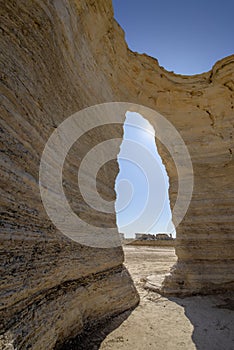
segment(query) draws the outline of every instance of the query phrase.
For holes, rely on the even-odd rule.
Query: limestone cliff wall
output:
[[[123,267],[123,253],[121,248],[101,249],[82,246],[61,235],[48,218],[41,202],[38,185],[38,175],[40,159],[45,143],[52,132],[65,118],[83,108],[98,103],[114,101],[132,102],[153,108],[168,118],[181,134],[190,152],[194,168],[195,184],[192,201],[186,216],[177,231],[177,247],[178,263],[175,270],[165,283],[164,293],[186,293],[209,292],[219,289],[233,289],[234,254],[233,219],[233,135],[234,119],[233,102],[234,56],[228,57],[217,63],[210,72],[191,77],[177,76],[160,68],[156,59],[131,52],[124,41],[124,32],[114,20],[111,1],[43,0],[9,0],[1,4],[1,194],[1,323],[2,343],[25,349],[30,346],[34,349],[51,348],[62,343],[64,339],[80,332],[86,325],[134,306],[138,301],[131,279]],[[74,209],[90,222],[115,226],[115,217],[94,212],[86,206],[77,190],[77,152],[84,154],[95,144],[103,139],[122,136],[122,128],[116,125],[92,132],[77,144],[68,157],[64,172],[66,194],[74,202]],[[99,190],[105,198],[113,198],[113,183],[118,171],[117,165],[113,162],[100,173]],[[166,150],[158,146],[170,177],[170,197],[172,207],[177,193],[177,174],[173,163]]]
[[[87,27],[93,27],[88,16],[92,15],[97,27],[106,29],[112,21],[111,16],[107,16],[109,3],[100,4],[99,15],[90,13],[91,2],[79,1],[26,1],[7,1],[1,3],[1,174],[1,229],[0,233],[1,251],[0,259],[1,269],[0,315],[1,333],[0,348],[10,346],[19,349],[50,349],[62,343],[66,338],[78,334],[86,326],[135,306],[138,302],[138,296],[128,273],[123,266],[123,252],[121,247],[110,249],[99,249],[81,245],[67,238],[60,233],[49,219],[42,204],[39,188],[39,168],[42,152],[50,135],[60,123],[72,114],[90,105],[115,99],[115,93],[109,79],[101,70],[91,49],[91,39],[86,35]],[[63,178],[66,193],[74,210],[85,220],[94,225],[111,227],[115,226],[115,215],[97,213],[86,205],[77,189],[77,170],[82,157],[93,147],[101,141],[116,136],[122,137],[122,125],[95,129],[87,133],[74,145],[65,162]],[[119,168],[112,162],[110,167],[102,168],[99,178],[99,190],[104,198],[114,198],[114,181]]]
[[[167,118],[176,128],[180,133],[188,148],[192,160],[194,175],[194,186],[192,200],[188,211],[183,221],[177,229],[177,240],[176,253],[178,257],[178,262],[174,271],[165,281],[163,291],[165,293],[181,294],[208,293],[214,291],[234,288],[234,188],[233,184],[234,164],[233,153],[234,143],[233,139],[234,125],[234,55],[227,57],[216,63],[210,72],[190,77],[172,74],[160,67],[155,59],[129,51],[124,42],[120,45],[123,34],[120,28],[115,23],[114,36],[119,44],[116,57],[121,57],[121,64],[117,65],[121,99],[141,104],[153,108]],[[164,147],[158,144],[161,155],[168,172],[170,180],[170,198],[172,210],[176,199],[178,187],[177,172],[172,159]],[[124,76],[121,72],[125,72]]]
[[[124,32],[117,23],[113,22],[112,28],[108,28],[105,35],[97,33],[97,39],[98,43],[102,42],[103,50],[98,50],[96,44],[92,40],[95,56],[106,75],[113,78],[112,83],[116,91],[116,100],[137,103],[151,108],[159,112],[169,120],[181,134],[189,151],[193,165],[194,177],[194,186],[192,200],[188,211],[183,221],[177,229],[177,241],[176,252],[179,259],[174,272],[165,280],[163,292],[168,294],[173,293],[183,294],[204,293],[220,290],[234,288],[234,188],[233,184],[234,164],[233,153],[234,143],[233,139],[234,127],[234,55],[225,58],[216,63],[210,72],[192,76],[181,76],[167,71],[158,65],[157,60],[144,54],[139,54],[129,50],[124,40]],[[178,189],[177,172],[174,162],[163,145],[157,144],[170,179],[170,199],[172,210],[176,199]],[[101,53],[108,52],[108,56]],[[148,119],[152,122],[149,114]]]

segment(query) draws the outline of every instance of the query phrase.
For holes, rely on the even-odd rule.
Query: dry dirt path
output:
[[[131,274],[140,295],[141,300],[139,305],[120,326],[107,336],[100,346],[100,350],[192,350],[196,349],[201,350],[234,350],[234,301],[233,296],[229,295],[209,296],[198,296],[187,298],[170,298],[170,300],[154,292],[148,291],[143,288],[143,281],[148,275],[155,274],[163,274],[167,273],[176,260],[174,248],[140,247],[127,246],[124,248],[126,260],[125,263]]]

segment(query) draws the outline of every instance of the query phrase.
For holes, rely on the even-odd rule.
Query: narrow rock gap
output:
[[[118,156],[119,172],[115,182],[116,200],[115,208],[116,210],[116,219],[118,228],[123,237],[127,239],[134,239],[136,233],[145,233],[153,235],[160,233],[166,233],[175,237],[176,232],[173,224],[169,198],[169,179],[164,165],[158,152],[155,140],[155,131],[152,125],[143,116],[138,113],[127,111],[124,126],[124,132],[123,139]]]

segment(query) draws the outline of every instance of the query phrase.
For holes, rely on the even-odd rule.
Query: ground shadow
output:
[[[104,320],[106,321],[101,322],[93,327],[90,327],[86,329],[79,335],[75,337],[70,339],[65,343],[61,346],[56,348],[58,350],[97,350],[100,348],[101,344],[106,337],[110,333],[120,326],[130,315],[133,309],[124,312],[117,316],[110,318]]]
[[[172,301],[183,307],[186,316],[190,321],[194,328],[192,338],[197,350],[234,350],[234,294],[226,294],[224,295],[202,296],[198,296],[183,298],[168,298]]]

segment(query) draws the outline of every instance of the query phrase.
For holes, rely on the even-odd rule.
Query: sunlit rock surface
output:
[[[188,294],[234,288],[234,238],[233,167],[234,91],[234,57],[230,56],[218,62],[210,72],[191,77],[178,76],[166,71],[151,57],[131,52],[124,41],[124,32],[114,20],[112,6],[110,0],[90,1],[29,1],[7,1],[1,5],[1,150],[1,267],[1,335],[2,347],[17,348],[50,349],[63,343],[64,339],[79,333],[86,325],[135,306],[138,300],[132,281],[123,266],[123,253],[121,248],[101,249],[82,246],[63,236],[53,225],[46,214],[41,201],[38,184],[40,158],[48,137],[59,124],[69,116],[85,107],[104,102],[123,101],[145,105],[161,113],[175,126],[182,136],[189,150],[193,164],[195,180],[193,198],[187,214],[177,231],[177,248],[178,262],[174,272],[166,281],[163,291],[167,293]],[[123,136],[121,124],[90,131],[69,153],[64,168],[64,185],[66,194],[76,212],[92,224],[115,227],[115,216],[95,212],[86,205],[77,191],[77,169],[82,156],[94,145],[105,139]],[[113,187],[118,168],[114,161],[99,172],[98,189],[104,198],[114,199]],[[172,208],[177,194],[177,174],[173,162],[165,148],[159,144],[159,149],[170,178],[170,196]]]

